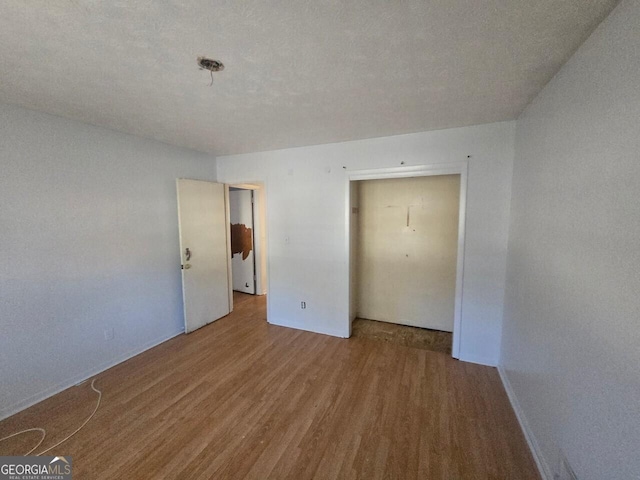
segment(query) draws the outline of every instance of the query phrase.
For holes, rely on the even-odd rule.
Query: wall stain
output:
[[[246,260],[252,250],[252,228],[247,228],[245,224],[231,224],[231,256],[242,253],[242,259]]]

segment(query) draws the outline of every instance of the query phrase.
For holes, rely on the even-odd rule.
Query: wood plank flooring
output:
[[[72,455],[75,479],[311,479],[511,479],[518,480],[539,479],[535,465],[495,369],[456,361],[444,354],[361,338],[341,339],[266,324],[264,298],[237,294],[233,314],[191,334],[179,336],[97,376],[96,386],[103,391],[102,405],[94,417],[80,433],[48,455]],[[96,398],[88,383],[69,389],[0,423],[0,437],[24,428],[45,427],[48,436],[39,451],[55,443],[77,428],[93,409]],[[38,441],[38,434],[32,433],[0,443],[0,455],[23,454]]]

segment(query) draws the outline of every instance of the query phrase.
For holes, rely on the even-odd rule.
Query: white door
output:
[[[232,304],[230,281],[228,229],[228,188],[223,184],[197,180],[177,179],[180,242],[182,265],[182,274],[185,326],[185,332],[191,332],[230,313]]]
[[[229,196],[231,231],[231,247],[233,279],[233,290],[251,294],[255,294],[255,263],[254,230],[253,191],[244,189],[231,189]]]

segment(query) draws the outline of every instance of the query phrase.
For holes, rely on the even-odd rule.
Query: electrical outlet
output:
[[[114,329],[111,327],[104,330],[104,337],[105,341],[109,341],[113,339],[114,337]]]
[[[307,302],[303,301],[301,303],[301,309],[306,309],[306,303]]]

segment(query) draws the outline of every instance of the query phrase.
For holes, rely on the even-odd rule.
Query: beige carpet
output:
[[[352,333],[352,337],[368,338],[415,348],[451,354],[452,338],[451,333],[384,322],[358,318],[353,322]]]

